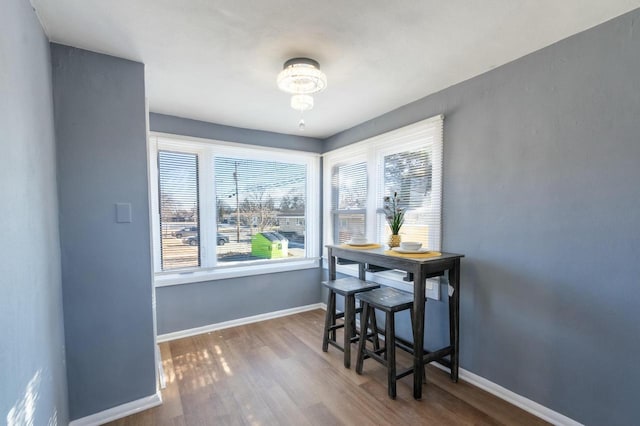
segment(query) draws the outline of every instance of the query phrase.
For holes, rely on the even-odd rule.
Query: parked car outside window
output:
[[[197,236],[198,234],[198,227],[186,227],[171,233],[172,236],[176,238],[181,238],[191,236]]]
[[[190,236],[182,239],[183,244],[192,245],[190,246],[195,246],[199,245],[199,236],[197,235],[193,235],[195,236]],[[217,240],[217,244],[218,246],[222,246],[227,243],[229,243],[229,237],[220,233],[217,233],[216,240]]]

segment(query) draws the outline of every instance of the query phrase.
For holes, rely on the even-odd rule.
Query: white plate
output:
[[[373,244],[374,243],[366,242],[353,242],[349,241],[345,243],[348,245],[357,246],[364,246]]]
[[[403,249],[399,247],[395,247],[391,250],[401,253],[410,254],[414,254],[425,253],[431,251],[427,248],[421,248],[417,250],[413,250]]]

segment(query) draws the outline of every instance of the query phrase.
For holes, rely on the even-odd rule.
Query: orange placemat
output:
[[[401,253],[396,251],[390,250],[385,250],[384,254],[392,256],[410,258],[417,258],[421,259],[441,256],[441,252],[434,251],[430,251],[422,253]]]
[[[375,243],[364,245],[351,245],[344,243],[340,245],[342,246],[341,247],[356,249],[360,249],[364,250],[369,249],[379,248],[382,246],[379,244]]]

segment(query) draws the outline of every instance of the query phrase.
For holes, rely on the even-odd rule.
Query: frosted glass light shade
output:
[[[308,95],[293,95],[291,98],[291,107],[296,110],[301,111],[306,111],[312,109],[314,105],[314,100],[312,96]]]
[[[326,75],[320,70],[318,62],[307,58],[293,58],[284,63],[284,69],[278,74],[277,81],[278,87],[285,92],[293,94],[312,94],[324,90],[327,85]]]

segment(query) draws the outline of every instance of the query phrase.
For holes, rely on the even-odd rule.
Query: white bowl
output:
[[[401,242],[400,244],[400,248],[404,250],[408,250],[415,251],[419,250],[422,246],[422,243],[418,242]]]
[[[365,244],[367,243],[367,239],[365,238],[352,238],[350,241],[350,243],[357,244]]]

